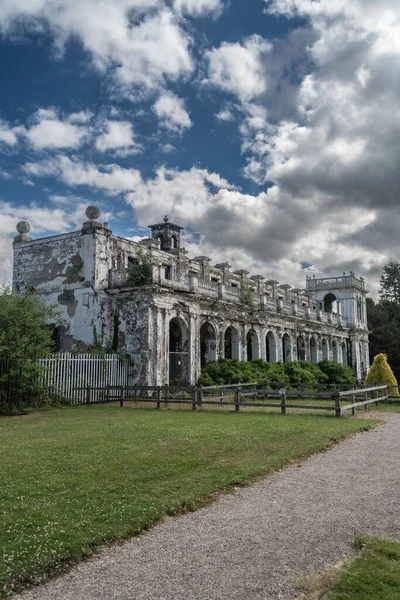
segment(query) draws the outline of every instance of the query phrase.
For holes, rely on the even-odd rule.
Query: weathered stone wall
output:
[[[22,294],[29,290],[36,291],[50,305],[54,305],[58,313],[52,324],[57,329],[55,336],[60,349],[67,351],[75,347],[84,350],[94,341],[94,332],[102,330],[101,319],[102,298],[95,290],[96,258],[96,247],[97,241],[95,235],[83,235],[80,231],[39,240],[14,243],[13,289]]]

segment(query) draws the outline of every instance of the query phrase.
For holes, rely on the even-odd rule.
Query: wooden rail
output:
[[[364,406],[366,410],[368,410],[368,406],[373,403],[375,403],[377,407],[380,401],[388,401],[388,389],[386,385],[382,386],[377,386],[356,390],[341,392],[338,393],[339,399],[339,407],[340,413],[351,409],[353,417],[355,414],[357,407]],[[350,404],[343,406],[340,405],[341,398],[347,397],[351,396],[352,401]],[[356,401],[356,396],[364,395],[364,400],[360,401]],[[372,393],[372,398],[367,396]],[[383,395],[379,396],[380,392]]]
[[[193,411],[205,405],[218,406],[232,406],[238,412],[243,408],[279,408],[282,415],[286,413],[286,409],[292,409],[322,411],[334,411],[336,416],[340,417],[345,411],[350,410],[354,416],[357,407],[364,406],[367,411],[370,404],[388,400],[387,386],[376,386],[339,392],[327,391],[321,392],[279,389],[274,391],[268,387],[250,390],[237,387],[231,390],[230,396],[220,395],[218,399],[211,399],[203,393],[211,387],[193,386],[179,387],[138,385],[132,386],[115,386],[109,385],[105,387],[86,386],[86,404],[92,404],[93,392],[102,392],[103,402],[119,401],[120,406],[124,406],[124,401],[131,401],[143,403],[155,403],[158,410],[162,404],[166,407],[170,404],[184,404],[191,405]],[[296,404],[290,401],[295,398],[332,400],[332,403],[322,405]],[[349,405],[342,406],[341,399],[350,397],[352,401]],[[363,396],[363,400],[356,400],[358,396]],[[278,400],[274,404],[274,397]],[[220,386],[214,389],[220,390]],[[230,391],[227,387],[224,391]]]

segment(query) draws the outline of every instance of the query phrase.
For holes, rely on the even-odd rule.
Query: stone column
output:
[[[221,324],[219,328],[219,333],[218,338],[219,344],[217,347],[217,360],[225,358],[225,340],[224,336],[225,324]]]
[[[189,340],[190,338],[189,347],[189,362],[190,384],[195,385],[201,373],[201,368],[200,351],[199,347],[200,343],[200,332],[198,316],[190,312],[189,319]]]
[[[241,343],[241,352],[239,355],[241,356],[241,360],[244,362],[248,361],[247,360],[247,345],[246,330],[246,326],[242,325],[239,330],[239,340]]]

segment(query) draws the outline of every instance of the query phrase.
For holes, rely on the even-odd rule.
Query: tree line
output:
[[[375,356],[382,353],[386,354],[390,365],[397,379],[400,377],[400,262],[391,259],[383,268],[380,280],[379,300],[376,302],[371,298],[367,298],[367,315],[368,327],[370,331],[369,342],[371,364]]]

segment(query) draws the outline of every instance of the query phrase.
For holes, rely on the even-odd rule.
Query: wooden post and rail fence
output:
[[[354,417],[357,408],[362,407],[367,410],[372,403],[378,406],[379,402],[388,400],[388,386],[375,386],[339,391],[304,391],[283,388],[274,389],[270,386],[262,386],[258,387],[254,384],[237,384],[233,385],[211,387],[193,386],[180,387],[168,386],[149,386],[141,385],[127,386],[109,385],[102,387],[89,385],[84,388],[76,388],[80,391],[85,390],[86,404],[92,404],[118,402],[121,407],[127,402],[155,404],[157,409],[174,404],[190,405],[193,412],[202,406],[227,407],[231,406],[237,412],[244,408],[277,408],[284,415],[287,409],[335,412],[336,417],[339,417],[349,409]],[[312,404],[318,400],[323,401],[319,404]],[[302,402],[298,403],[299,398]]]

